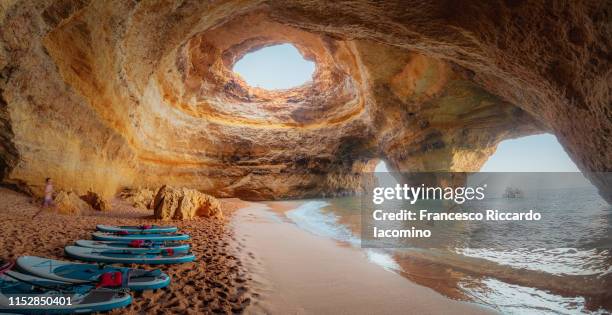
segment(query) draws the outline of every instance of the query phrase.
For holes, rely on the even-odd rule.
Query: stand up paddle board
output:
[[[67,246],[65,249],[65,253],[70,257],[85,261],[89,261],[109,263],[120,263],[127,264],[131,263],[144,264],[173,264],[190,262],[196,259],[192,253],[186,252],[176,252],[161,250],[155,253],[146,253],[132,252],[129,250],[102,250],[77,246]]]
[[[137,226],[119,226],[101,225],[97,225],[96,228],[98,231],[115,233],[117,232],[124,231],[131,234],[141,234],[164,233],[174,233],[178,231],[178,227],[168,226],[147,225]]]
[[[103,312],[129,305],[133,299],[128,292],[106,288],[97,288],[93,285],[80,285],[46,279],[13,271],[8,270],[0,274],[0,312],[6,312],[26,314],[58,314]],[[36,300],[40,302],[34,306]]]
[[[132,290],[151,290],[165,287],[170,284],[170,277],[159,270],[148,270],[108,266],[100,266],[93,264],[76,263],[56,260],[32,256],[24,256],[17,259],[17,268],[26,273],[47,279],[79,284],[96,284],[104,273],[121,272],[122,276],[123,287],[126,287]]]
[[[95,240],[105,241],[126,242],[130,242],[134,240],[147,240],[160,242],[165,241],[181,241],[190,239],[189,235],[177,233],[171,234],[159,234],[155,233],[149,234],[122,234],[116,233],[94,232],[92,235]]]
[[[190,246],[189,244],[184,244],[177,242],[156,242],[141,240],[136,240],[129,243],[123,242],[102,241],[88,240],[78,240],[74,243],[78,246],[107,250],[121,250],[128,249],[133,252],[140,252],[144,253],[151,252],[157,252],[161,250],[166,250],[170,249],[176,252],[184,251],[185,252],[189,250]]]

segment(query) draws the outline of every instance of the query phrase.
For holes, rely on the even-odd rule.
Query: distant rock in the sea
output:
[[[176,219],[181,220],[192,219],[197,216],[207,217],[222,218],[222,213],[220,203],[216,198],[193,189],[183,188],[176,188],[168,186],[164,186],[159,189],[156,195],[153,203],[154,215],[156,219],[167,220]]]
[[[507,187],[503,195],[504,198],[511,199],[523,198],[524,197],[524,193],[518,188],[511,187]]]

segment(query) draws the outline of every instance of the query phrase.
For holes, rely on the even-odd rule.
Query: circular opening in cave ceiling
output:
[[[237,74],[250,86],[269,90],[279,90],[295,88],[306,84],[312,81],[312,77],[315,69],[315,63],[305,59],[295,46],[291,44],[278,44],[280,45],[267,46],[246,54],[234,64],[233,71]]]

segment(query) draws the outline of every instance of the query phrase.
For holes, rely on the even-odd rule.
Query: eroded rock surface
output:
[[[119,196],[128,202],[133,206],[144,210],[153,208],[153,203],[156,192],[151,189],[147,188],[138,188],[132,189],[128,188],[120,192]]]
[[[155,219],[168,220],[186,220],[191,219],[197,216],[219,219],[223,217],[220,203],[217,199],[213,197],[193,189],[183,188],[176,188],[168,186],[162,186],[156,195],[153,203],[154,215]]]
[[[59,191],[54,200],[54,208],[57,212],[61,214],[74,215],[78,215],[84,212],[92,210],[88,203],[81,199],[75,192],[69,191]]]
[[[81,196],[80,198],[88,204],[95,210],[102,211],[107,211],[111,209],[110,203],[95,192],[88,191],[86,194]]]
[[[219,197],[238,197],[256,200],[340,195],[356,191],[364,171],[371,171],[378,160],[384,158],[392,169],[403,171],[478,171],[501,140],[544,132],[553,132],[580,169],[612,200],[612,182],[595,172],[612,171],[612,128],[610,52],[610,4],[605,2],[567,2],[554,5],[516,1],[333,1],[311,0],[269,1],[94,1],[69,0],[15,1],[0,2],[0,170],[6,182],[26,183],[34,191],[40,191],[45,177],[53,177],[58,187],[84,193],[91,189],[107,199],[123,187],[159,187],[164,184],[197,189]],[[245,53],[265,46],[289,41],[318,66],[311,83],[291,90],[269,91],[247,86],[230,68]]]

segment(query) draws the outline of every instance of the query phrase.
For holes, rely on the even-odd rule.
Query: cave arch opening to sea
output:
[[[294,45],[287,43],[264,47],[246,54],[235,63],[232,70],[241,77],[249,86],[270,90],[284,90],[298,87],[307,84],[312,81],[316,66],[314,62],[306,59]]]
[[[580,172],[576,165],[572,160],[554,135],[546,133],[507,140],[500,142],[494,154],[492,154],[479,171],[483,172]]]

